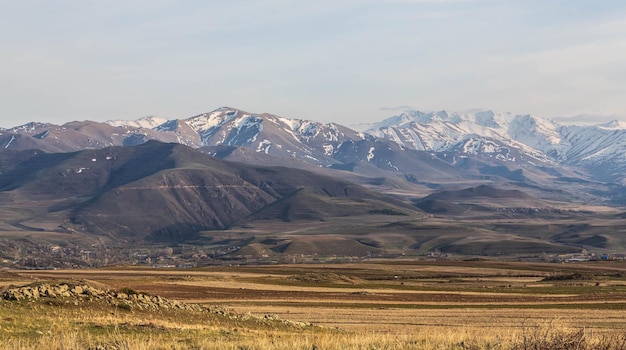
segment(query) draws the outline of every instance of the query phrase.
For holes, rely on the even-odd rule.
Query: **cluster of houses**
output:
[[[579,253],[567,254],[560,254],[556,256],[557,262],[576,262],[593,261],[602,260],[606,261],[611,260],[626,260],[626,254],[612,253],[613,254],[606,253],[598,254],[593,252],[589,252],[585,250]]]

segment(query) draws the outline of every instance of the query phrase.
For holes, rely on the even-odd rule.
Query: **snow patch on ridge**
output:
[[[262,121],[261,117],[244,114],[233,122],[233,127],[225,138],[220,142],[229,145],[243,146],[255,142],[258,136],[263,131]]]
[[[260,141],[258,146],[256,152],[262,153],[269,154],[270,147],[272,146],[272,142],[266,139],[262,141]]]
[[[373,159],[375,155],[374,154],[375,147],[370,147],[367,157],[367,161],[370,162],[372,158]]]
[[[8,149],[8,148],[15,139],[15,135],[12,135],[11,138],[5,146],[4,149]]]

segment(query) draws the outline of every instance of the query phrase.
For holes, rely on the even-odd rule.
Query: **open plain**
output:
[[[0,334],[16,348],[35,348],[44,343],[56,345],[60,348],[110,348],[251,349],[282,348],[305,349],[478,349],[482,348],[521,349],[540,344],[548,345],[567,340],[579,344],[581,349],[592,348],[618,349],[625,344],[626,316],[626,263],[619,261],[600,261],[561,264],[505,262],[484,260],[462,261],[373,261],[355,264],[313,264],[211,267],[188,269],[164,269],[129,267],[65,270],[14,270],[4,272],[0,283],[2,289],[45,283],[85,284],[99,289],[157,296],[187,305],[198,305],[210,310],[229,310],[221,319],[221,314],[129,304],[112,303],[103,304],[84,296],[78,300],[41,298],[0,302]]]

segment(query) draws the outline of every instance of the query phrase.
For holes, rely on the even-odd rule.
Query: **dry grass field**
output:
[[[187,269],[163,269],[124,267],[78,270],[20,270],[3,272],[0,276],[0,289],[36,283],[60,281],[77,281],[105,290],[129,290],[179,301],[188,304],[230,310],[227,314],[134,306],[114,306],[94,300],[39,299],[0,302],[0,335],[8,348],[23,349],[45,348],[68,349],[439,349],[552,349],[563,343],[563,349],[618,349],[626,347],[626,263],[608,261],[567,264],[520,263],[491,261],[386,261],[354,264],[242,266]]]

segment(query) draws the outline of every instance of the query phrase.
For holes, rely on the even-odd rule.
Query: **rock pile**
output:
[[[63,283],[59,284],[41,284],[9,289],[2,293],[3,300],[35,300],[45,298],[55,298],[59,299],[63,298],[77,302],[82,301],[94,301],[101,300],[113,305],[122,306],[127,309],[135,307],[141,309],[179,309],[193,311],[205,311],[208,309],[199,305],[187,304],[173,300],[166,299],[159,296],[154,296],[129,290],[119,291],[102,290],[83,284],[74,284]],[[222,311],[226,315],[226,310],[210,309],[214,312]]]
[[[124,310],[138,309],[143,310],[162,310],[166,309],[208,312],[230,318],[244,321],[249,320],[268,323],[277,322],[287,326],[299,328],[313,326],[310,323],[282,320],[274,315],[266,315],[261,318],[253,316],[249,314],[245,315],[238,314],[221,307],[207,307],[195,304],[190,304],[137,292],[127,289],[116,291],[98,289],[85,284],[62,283],[56,284],[48,284],[44,283],[9,289],[2,293],[2,299],[10,301],[29,300],[43,300],[44,298],[61,300],[68,304],[78,305],[83,302],[91,302],[102,301]]]

